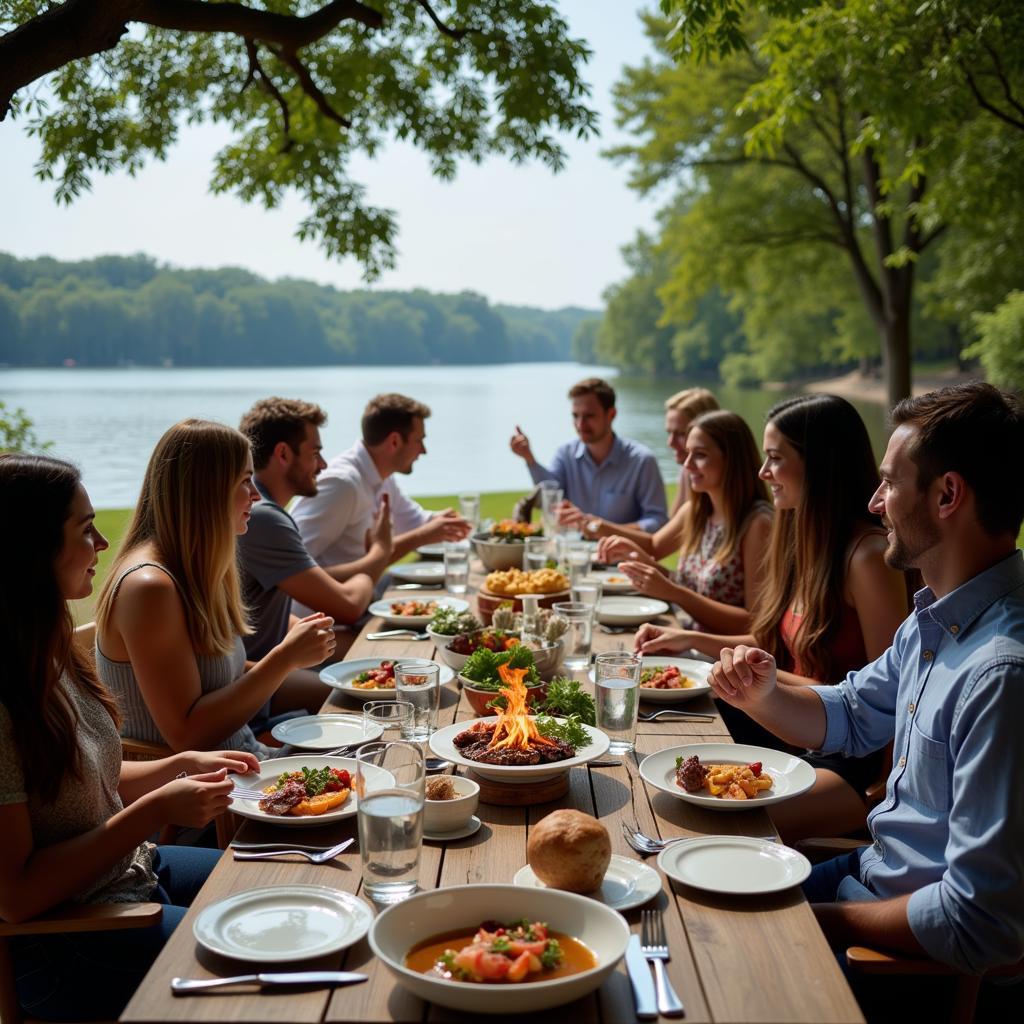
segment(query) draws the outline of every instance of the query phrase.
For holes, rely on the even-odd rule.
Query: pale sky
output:
[[[627,276],[619,248],[653,223],[655,202],[639,200],[626,186],[627,170],[601,157],[599,152],[620,137],[614,125],[611,89],[623,64],[637,64],[649,50],[637,14],[638,0],[561,0],[573,36],[585,37],[595,54],[583,74],[592,87],[591,105],[600,113],[601,137],[583,143],[571,138],[562,140],[569,155],[567,169],[555,176],[538,163],[517,167],[495,158],[478,167],[464,162],[452,184],[431,178],[424,158],[411,147],[394,145],[372,162],[364,158],[352,164],[353,177],[368,186],[368,201],[398,211],[398,268],[384,275],[374,288],[405,290],[419,287],[438,292],[475,291],[495,302],[554,308],[570,305],[599,308],[604,287]],[[214,154],[227,139],[227,132],[214,126],[184,129],[164,163],[151,162],[135,179],[123,174],[93,178],[93,190],[66,208],[54,203],[52,183],[40,182],[33,173],[39,144],[25,135],[21,122],[0,121],[0,193],[5,197],[0,220],[0,249],[23,258],[47,255],[62,259],[143,252],[177,267],[242,266],[271,279],[283,276],[300,277],[346,289],[364,287],[356,261],[330,262],[314,243],[300,243],[293,234],[304,213],[304,204],[294,195],[273,212],[207,191]]]

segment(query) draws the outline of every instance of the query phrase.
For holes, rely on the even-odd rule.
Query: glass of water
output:
[[[405,659],[395,663],[396,695],[399,700],[412,705],[412,713],[401,729],[402,739],[424,744],[437,726],[437,722],[440,694],[440,667],[437,663],[423,659]]]
[[[566,562],[571,585],[579,582],[591,572],[592,566],[592,551],[590,546],[587,542],[580,540],[568,542],[566,548]]]
[[[379,726],[385,734],[392,732],[391,738],[396,739],[409,727],[415,707],[410,702],[397,700],[367,702],[363,704],[363,735],[368,738],[373,734],[380,735],[373,726]]]
[[[541,536],[524,538],[523,569],[528,571],[546,568],[550,553],[551,544],[548,538]]]
[[[465,594],[468,589],[470,566],[469,560],[470,556],[469,545],[464,542],[446,542],[444,548],[445,589],[449,592],[455,594]]]
[[[557,523],[557,508],[563,498],[563,490],[556,480],[551,479],[540,482],[541,514],[546,534],[552,534]]]
[[[458,495],[458,502],[460,514],[473,528],[472,532],[476,532],[479,525],[480,517],[480,513],[481,497],[479,492],[466,492]]]
[[[555,602],[552,606],[552,611],[568,623],[568,628],[563,637],[563,663],[568,670],[583,669],[589,667],[592,638],[592,608],[581,602]]]
[[[603,586],[601,581],[593,577],[586,576],[571,584],[571,601],[587,605],[591,610],[592,622],[596,621],[597,610],[603,595]]]
[[[640,678],[641,660],[639,656],[625,652],[605,652],[597,655],[595,666],[595,683],[597,727],[610,737],[609,752],[616,754],[630,753],[634,750],[640,690]]]
[[[377,740],[362,745],[356,753],[356,774],[357,818],[363,877],[363,892],[374,902],[388,904],[399,902],[412,895],[417,889],[422,835],[425,792],[425,765],[423,747],[409,742]]]

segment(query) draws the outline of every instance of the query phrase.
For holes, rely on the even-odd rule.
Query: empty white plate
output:
[[[208,907],[196,917],[193,928],[196,941],[212,952],[239,960],[268,963],[308,959],[343,950],[366,935],[374,915],[365,902],[352,894],[317,885],[280,885],[241,892]]]
[[[413,562],[397,564],[389,567],[388,571],[392,577],[400,581],[419,583],[444,583],[444,566],[442,562],[429,561],[427,562]]]
[[[362,716],[339,714],[325,714],[290,719],[277,724],[272,730],[272,735],[281,742],[301,749],[324,750],[375,740],[384,732],[380,725],[367,722],[365,728]]]
[[[763,894],[781,891],[802,883],[811,872],[810,862],[802,854],[783,845],[762,839],[739,836],[705,836],[672,844],[660,853],[657,859],[658,867],[672,879],[698,889],[723,894]]]
[[[429,559],[439,559],[443,558],[444,552],[444,543],[437,543],[419,546],[416,550],[421,557]]]
[[[663,601],[646,597],[603,597],[598,606],[597,615],[599,622],[610,625],[639,625],[668,612],[669,606]]]
[[[656,871],[642,862],[620,855],[613,855],[600,890],[595,894],[587,894],[615,910],[624,910],[639,906],[661,893],[661,881]],[[544,883],[539,880],[528,863],[516,873],[512,880],[514,885],[545,888]]]

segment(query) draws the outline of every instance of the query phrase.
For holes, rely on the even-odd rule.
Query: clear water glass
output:
[[[625,652],[605,652],[597,655],[595,663],[595,683],[597,727],[607,734],[610,740],[609,752],[616,754],[630,753],[634,750],[640,691],[640,677],[641,657]]]
[[[418,885],[425,793],[425,760],[422,746],[408,742],[379,740],[364,744],[356,753],[356,774],[357,818],[363,877],[363,893],[376,903],[391,904],[402,901],[415,893]]]
[[[475,533],[479,525],[480,518],[481,496],[479,492],[466,492],[458,495],[459,512],[463,519],[470,523],[473,529]]]
[[[470,567],[470,552],[469,545],[465,542],[447,542],[444,546],[445,589],[452,594],[464,594],[468,590]]]
[[[414,708],[412,704],[406,701],[396,700],[374,701],[364,703],[362,709],[364,736],[368,736],[373,730],[367,727],[371,725],[380,726],[384,731],[384,737],[390,732],[392,739],[397,739],[408,725],[412,718]]]
[[[596,621],[597,610],[603,595],[603,586],[601,581],[593,577],[586,576],[571,584],[571,601],[587,605],[591,610],[592,620]]]
[[[540,483],[541,515],[545,531],[549,536],[553,533],[557,524],[557,509],[563,498],[563,490],[556,480],[545,480]]]
[[[556,602],[552,606],[553,612],[567,622],[568,627],[563,636],[563,665],[570,670],[583,669],[589,667],[591,650],[593,619],[592,609],[583,602]]]
[[[566,562],[571,585],[575,584],[591,573],[593,553],[589,544],[581,540],[567,542],[566,547]]]
[[[398,699],[412,705],[412,713],[400,732],[402,739],[424,744],[436,729],[440,697],[440,667],[437,663],[424,659],[404,659],[395,663],[395,675]]]
[[[522,567],[524,571],[542,569],[546,567],[550,554],[551,542],[546,536],[526,537],[524,541],[523,562]]]

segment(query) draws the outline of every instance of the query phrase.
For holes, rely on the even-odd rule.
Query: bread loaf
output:
[[[527,852],[529,864],[538,878],[547,886],[578,893],[588,893],[599,889],[611,859],[611,843],[606,828],[594,817],[575,810],[562,809],[552,812],[530,830]]]

